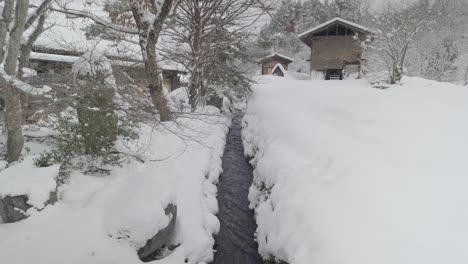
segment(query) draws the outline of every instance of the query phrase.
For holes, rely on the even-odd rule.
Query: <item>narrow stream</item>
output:
[[[218,217],[221,223],[220,233],[216,236],[214,264],[262,264],[263,262],[258,253],[258,245],[255,239],[256,224],[253,211],[249,209],[248,192],[253,179],[253,169],[244,156],[241,135],[241,123],[243,114],[238,111],[235,115],[231,129],[227,137],[226,147],[223,158],[223,171],[218,186],[218,196],[219,212]]]

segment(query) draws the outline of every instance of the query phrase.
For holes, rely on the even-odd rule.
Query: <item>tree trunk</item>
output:
[[[13,84],[6,83],[4,87],[5,113],[5,120],[7,131],[7,149],[6,158],[8,162],[17,161],[20,157],[24,142],[22,131],[22,110],[19,95]],[[10,33],[8,53],[7,54],[4,67],[6,74],[12,76],[16,76],[16,67],[17,69],[19,51],[27,17],[27,13],[29,4],[29,0],[17,0],[15,14],[15,23]]]
[[[7,132],[7,145],[6,160],[10,163],[18,160],[21,154],[23,148],[24,142],[22,131],[22,126],[23,118],[20,99],[15,87],[6,82],[4,86],[2,80],[2,86],[4,87],[5,109],[5,120]]]
[[[12,76],[16,76],[16,70],[18,63],[19,52],[27,18],[27,13],[29,4],[29,0],[17,0],[15,16],[15,23],[10,33],[9,45],[7,46],[9,47],[7,55],[5,62],[5,70],[7,74]]]
[[[14,0],[5,0],[5,2],[2,14],[2,18],[0,21],[0,62],[2,62],[4,58],[7,51],[6,45],[7,41],[7,35],[9,31],[9,26],[11,22],[13,16]]]
[[[161,73],[157,63],[157,58],[156,47],[160,32],[164,22],[171,10],[173,2],[172,0],[165,0],[158,18],[157,18],[152,25],[145,17],[145,13],[140,8],[138,3],[134,0],[131,4],[132,14],[139,31],[139,41],[143,58],[145,63],[145,70],[148,82],[148,87],[153,104],[159,112],[160,117],[160,121],[170,121],[172,118],[168,104],[168,103],[163,93],[163,86],[161,78]]]
[[[29,29],[30,25],[31,27],[37,19],[39,17],[46,14],[51,4],[52,0],[43,0],[43,1],[39,7],[37,7],[36,11],[32,14],[29,17],[26,22],[25,26],[25,30]]]
[[[80,97],[78,101],[79,103],[77,109],[78,119],[80,126],[80,133],[83,139],[86,155],[99,155],[103,150],[109,150],[114,144],[117,139],[118,129],[117,118],[115,112],[114,98],[115,92],[112,87],[107,87],[104,82],[93,80],[94,76],[80,88]],[[95,111],[96,107],[99,111]]]
[[[44,30],[44,26],[47,16],[43,13],[39,18],[38,23],[36,27],[29,37],[27,41],[25,43],[21,45],[19,61],[18,74],[19,78],[23,78],[23,68],[28,67],[29,65],[30,55],[34,44],[41,34],[42,34]]]
[[[171,121],[171,115],[167,100],[163,93],[163,84],[161,78],[161,73],[159,68],[157,64],[156,55],[156,49],[157,37],[153,31],[151,31],[148,37],[148,41],[146,51],[147,60],[145,62],[145,68],[148,79],[148,86],[152,101],[156,108],[159,112],[160,117],[160,121]]]
[[[468,86],[468,66],[465,66],[467,67],[463,70],[465,71],[464,74],[465,86]]]
[[[189,93],[189,100],[191,107],[192,112],[196,110],[198,99],[201,95],[200,92],[200,88],[202,79],[200,65],[200,57],[202,33],[202,23],[200,6],[198,1],[194,1],[193,6],[194,4],[193,26],[193,33],[192,52],[191,79]]]
[[[403,76],[404,70],[404,65],[406,57],[407,49],[408,51],[408,45],[410,44],[406,44],[403,49],[402,52],[400,60],[398,67],[398,77],[397,81],[400,82]]]

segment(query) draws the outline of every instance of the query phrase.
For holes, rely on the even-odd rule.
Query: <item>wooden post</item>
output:
[[[344,47],[346,51],[347,45],[347,41],[348,31],[348,27],[346,24],[345,29],[345,38],[344,36],[345,42],[345,46]]]
[[[313,60],[312,62],[313,52],[313,37],[311,38],[310,47],[311,52],[310,59],[310,76],[312,76],[312,66]]]

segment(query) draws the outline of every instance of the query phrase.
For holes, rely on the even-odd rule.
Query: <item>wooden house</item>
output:
[[[278,53],[274,53],[261,59],[259,61],[262,66],[262,75],[272,75],[274,72],[275,67],[279,64],[282,66],[283,70],[287,71],[290,63],[294,62],[294,60],[293,59]],[[284,72],[283,75],[281,76],[284,76]]]
[[[311,51],[310,60],[310,66],[311,74],[327,80],[337,79],[341,80],[348,77],[359,77],[362,72],[363,66],[366,62],[360,42],[363,41],[371,34],[371,30],[363,26],[341,18],[335,18],[306,31],[298,36],[300,40],[310,47]]]
[[[51,83],[60,83],[73,84],[72,69],[72,65],[79,57],[83,55],[83,52],[72,51],[63,49],[49,48],[41,46],[34,46],[30,56],[29,67],[37,72],[37,76],[31,79],[31,84],[36,85],[41,85]],[[123,84],[129,81],[129,77],[134,83],[143,83],[145,80],[145,71],[143,61],[132,58],[118,56],[106,55],[106,57],[112,61],[112,66],[117,83]],[[159,65],[162,69],[163,79],[163,83],[169,92],[181,86],[181,75],[187,75],[185,71],[173,63],[169,62],[160,62]]]

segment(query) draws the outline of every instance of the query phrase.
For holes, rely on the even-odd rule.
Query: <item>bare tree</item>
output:
[[[173,22],[168,24],[170,28],[169,33],[181,48],[183,46],[190,47],[187,49],[179,48],[175,49],[170,47],[166,50],[171,57],[184,65],[188,70],[190,74],[189,93],[190,102],[193,112],[202,98],[207,95],[207,87],[210,82],[216,82],[216,80],[211,78],[216,76],[213,70],[224,71],[226,81],[233,74],[240,77],[232,67],[221,67],[219,63],[216,68],[208,66],[213,64],[214,60],[225,61],[225,55],[232,51],[232,47],[239,43],[245,36],[243,32],[256,22],[264,12],[265,3],[261,3],[257,0],[209,0],[189,1],[191,0],[182,2],[178,10],[176,18]],[[232,57],[237,54],[231,53]],[[219,78],[221,74],[217,74]]]
[[[402,2],[398,3],[388,2],[385,6],[383,10],[374,17],[373,22],[375,29],[375,39],[371,48],[378,53],[377,57],[382,59],[389,73],[390,84],[398,83],[401,79],[404,72],[405,61],[408,50],[415,37],[423,31],[428,29],[432,22],[431,9],[431,4],[426,0],[420,0],[414,3]]]
[[[109,14],[110,21],[92,13],[91,11],[70,9],[63,5],[59,8],[54,8],[53,10],[80,17],[85,17],[91,19],[97,24],[120,33],[132,36],[138,36],[138,41],[145,66],[145,70],[148,83],[148,88],[152,101],[159,113],[161,122],[171,120],[171,114],[165,97],[163,93],[163,87],[161,75],[161,71],[157,63],[158,58],[156,49],[161,31],[166,20],[174,11],[181,0],[114,0],[107,2],[105,9]]]

